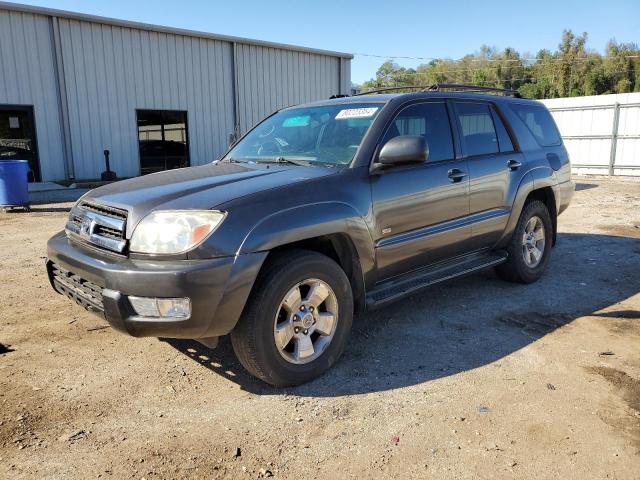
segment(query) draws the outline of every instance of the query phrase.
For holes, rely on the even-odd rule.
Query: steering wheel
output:
[[[279,154],[283,152],[282,147],[278,141],[274,139],[270,139],[260,144],[258,148],[257,153],[259,155]]]

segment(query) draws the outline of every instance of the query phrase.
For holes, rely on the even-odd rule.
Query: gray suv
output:
[[[537,281],[546,269],[557,234],[557,216],[567,207],[574,192],[568,155],[552,118],[542,103],[517,97],[508,91],[449,85],[403,94],[376,93],[338,98],[283,109],[266,118],[230,148],[223,158],[207,165],[162,172],[102,186],[84,195],[71,210],[65,230],[49,239],[47,269],[53,289],[106,319],[115,328],[130,335],[195,339],[212,348],[220,336],[229,335],[238,359],[248,371],[271,385],[284,386],[307,382],[332,366],[346,347],[354,313],[382,306],[438,282],[491,267],[505,280],[526,283]]]

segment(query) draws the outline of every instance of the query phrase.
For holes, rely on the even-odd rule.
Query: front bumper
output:
[[[231,257],[197,260],[136,260],[104,254],[86,249],[71,242],[61,231],[48,241],[47,271],[53,288],[89,310],[105,318],[114,328],[134,336],[151,336],[173,338],[203,338],[224,335],[230,332],[238,320],[266,254],[262,252]],[[138,318],[128,300],[129,295],[144,297],[187,297],[191,299],[192,311],[189,320]]]

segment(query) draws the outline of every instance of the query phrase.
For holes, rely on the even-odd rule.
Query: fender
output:
[[[343,234],[350,238],[357,252],[362,273],[365,276],[375,268],[375,254],[372,237],[363,217],[348,203],[336,201],[328,201],[300,205],[276,212],[260,220],[248,233],[241,243],[236,255],[262,251],[268,251],[280,246],[324,235]]]
[[[557,183],[555,173],[551,167],[543,165],[532,168],[522,179],[517,190],[507,225],[500,239],[496,244],[495,248],[501,248],[507,245],[511,237],[519,219],[528,195],[535,190],[547,187],[556,187]]]
[[[534,189],[534,178],[533,171],[531,170],[523,176],[518,186],[512,206],[508,222],[502,235],[496,244],[494,248],[502,248],[507,245],[514,231],[524,206],[525,201],[528,196]]]
[[[555,172],[550,166],[539,166],[532,169],[529,173],[531,173],[533,178],[534,186],[534,190],[543,188],[548,187],[554,187],[558,184]]]
[[[283,245],[320,236],[340,233],[350,238],[358,254],[358,259],[363,277],[374,268],[375,261],[372,238],[364,220],[351,205],[343,202],[320,202],[296,206],[275,212],[263,218],[252,227],[244,238],[235,254],[234,264],[225,292],[218,308],[217,316],[220,320],[213,325],[203,336],[218,336],[227,334],[235,327],[252,289],[261,267],[268,255],[268,251]]]

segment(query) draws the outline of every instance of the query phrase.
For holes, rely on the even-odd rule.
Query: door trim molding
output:
[[[475,225],[479,223],[510,215],[510,209],[506,208],[496,208],[448,221],[395,235],[395,236],[379,240],[374,247],[383,249],[387,247],[396,246],[402,244],[409,243],[415,240],[445,233]]]

